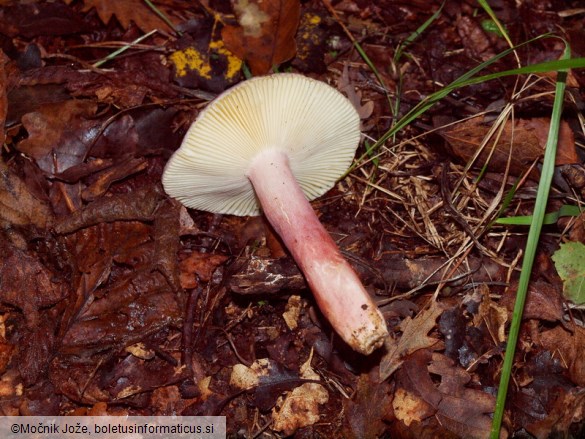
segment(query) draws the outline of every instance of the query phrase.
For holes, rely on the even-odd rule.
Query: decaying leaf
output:
[[[253,74],[260,75],[268,73],[272,68],[293,57],[296,51],[295,35],[300,19],[300,0],[270,0],[266,1],[254,0],[236,0],[233,5],[238,21],[238,26],[225,26],[222,31],[222,38],[227,48],[239,58],[244,60],[248,63]]]
[[[298,326],[298,320],[300,316],[301,312],[303,308],[303,302],[301,297],[297,295],[291,295],[288,300],[287,304],[283,317],[289,329],[292,330],[296,329]]]
[[[242,364],[235,365],[232,369],[232,373],[230,377],[230,385],[243,390],[254,390],[252,397],[257,407],[262,411],[268,411],[273,408],[281,394],[297,386],[303,382],[303,378],[298,376],[296,372],[286,369],[282,364],[270,359],[267,358],[254,361],[249,367]]]
[[[41,105],[39,109],[22,117],[22,122],[28,133],[29,137],[18,144],[18,149],[36,160],[39,167],[48,174],[57,174],[82,163],[99,130],[100,122],[92,119],[97,108],[97,103],[89,101],[70,100],[62,102]]]
[[[295,388],[277,403],[277,407],[274,409],[272,414],[273,424],[272,428],[276,431],[282,432],[286,436],[290,436],[300,428],[312,425],[319,421],[319,405],[324,404],[328,401],[329,397],[327,390],[320,384],[314,383],[305,383],[300,386]],[[302,379],[320,380],[320,376],[311,368],[312,352],[308,360],[301,366],[300,375]]]
[[[383,381],[390,377],[403,363],[404,357],[418,350],[432,346],[440,340],[427,335],[435,327],[437,317],[442,313],[444,308],[439,302],[433,301],[430,307],[420,313],[413,319],[407,316],[401,325],[402,335],[396,340],[390,337],[387,338],[385,343],[386,353],[382,359],[380,365],[380,378]]]
[[[559,355],[568,370],[569,378],[576,384],[580,386],[585,386],[585,357],[583,354],[583,346],[585,346],[585,329],[578,325],[570,324],[568,329],[559,325],[554,328],[544,332],[540,336],[540,343],[544,349],[549,350],[554,356]]]
[[[15,247],[4,240],[0,238],[0,253],[3,257],[0,261],[0,301],[21,309],[30,326],[35,326],[38,317],[37,313],[40,308],[52,305],[63,299],[68,293],[68,286],[63,282],[56,279],[55,275],[33,254]]]
[[[144,1],[140,0],[108,1],[110,0],[84,0],[84,4],[83,11],[88,11],[94,7],[103,23],[107,24],[114,15],[124,28],[128,28],[132,20],[143,32],[147,33],[154,29],[161,29],[167,31],[172,31],[169,27]],[[65,0],[65,4],[69,4],[74,0]]]
[[[183,288],[193,288],[197,286],[196,276],[205,281],[209,281],[214,270],[228,259],[228,257],[224,255],[207,253],[192,252],[189,256],[181,261],[180,266],[180,282]]]
[[[475,162],[476,166],[480,167],[485,165],[490,155],[488,168],[495,172],[504,172],[507,164],[510,160],[510,174],[519,175],[528,170],[531,163],[543,155],[548,135],[550,119],[542,118],[509,120],[506,122],[500,138],[494,149],[492,148],[493,142],[488,143]],[[470,160],[477,152],[481,143],[491,127],[491,123],[484,122],[481,118],[473,118],[438,132],[449,142],[454,154],[466,162]],[[555,160],[557,165],[574,163],[578,162],[573,133],[567,122],[562,121],[560,127],[557,155]],[[441,123],[438,118],[435,123]]]
[[[393,405],[395,416],[412,429],[413,423],[420,424],[432,429],[437,437],[445,435],[450,432],[458,437],[482,439],[489,436],[491,421],[489,414],[493,412],[495,401],[493,396],[483,391],[467,387],[472,377],[465,369],[458,366],[450,359],[444,355],[426,350],[419,350],[408,357],[396,377],[397,385],[396,395]],[[440,377],[440,384],[437,386],[430,374]],[[501,429],[500,438],[507,438],[507,432]]]
[[[0,142],[3,144],[5,140],[5,133],[4,129],[7,113],[8,106],[7,89],[7,77],[6,73],[5,66],[8,61],[8,58],[0,48]]]
[[[389,414],[392,410],[391,402],[392,400],[390,384],[387,381],[379,382],[378,377],[373,373],[370,374],[363,374],[359,377],[356,390],[352,399],[344,400],[344,408],[347,413],[346,422],[343,432],[343,437],[347,439],[355,439],[380,437],[383,433],[385,429],[384,419],[389,418]]]
[[[12,172],[4,162],[0,159],[0,223],[23,226],[31,224],[42,229],[53,223],[53,214],[47,203],[37,198],[30,190],[25,182]]]

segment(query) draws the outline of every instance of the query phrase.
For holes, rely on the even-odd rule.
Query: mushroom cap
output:
[[[306,197],[311,200],[325,193],[350,166],[360,139],[360,124],[359,115],[349,100],[338,91],[325,83],[297,74],[284,73],[258,77],[245,81],[222,93],[203,110],[189,129],[182,144],[166,165],[162,179],[165,191],[188,207],[211,212],[244,216],[260,214],[260,208],[251,183],[246,175],[252,159],[265,149],[276,148],[287,153],[292,172]]]

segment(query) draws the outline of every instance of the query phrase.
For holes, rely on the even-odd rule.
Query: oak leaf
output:
[[[235,0],[234,9],[239,26],[228,25],[222,29],[222,37],[227,49],[238,57],[246,61],[254,75],[267,74],[274,65],[278,65],[292,58],[296,52],[295,34],[300,20],[300,0]]]
[[[115,16],[125,30],[129,25],[132,20],[143,32],[147,33],[154,29],[162,29],[166,31],[171,31],[169,27],[154,11],[149,8],[143,0],[128,0],[122,1],[100,0],[84,0],[84,4],[83,11],[85,12],[94,7],[102,22],[106,24],[110,21],[111,17]],[[65,0],[66,4],[70,4],[73,0]]]
[[[432,346],[440,340],[427,335],[435,327],[437,318],[443,311],[443,306],[437,302],[433,302],[429,308],[421,312],[413,319],[407,317],[401,324],[402,335],[397,341],[389,337],[386,339],[385,346],[387,352],[381,360],[380,369],[380,379],[383,381],[390,377],[402,364],[406,356],[418,350]]]

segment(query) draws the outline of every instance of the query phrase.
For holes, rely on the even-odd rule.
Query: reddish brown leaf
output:
[[[103,23],[107,24],[114,15],[124,28],[128,28],[132,20],[142,31],[146,33],[154,29],[161,29],[167,31],[171,30],[167,24],[142,0],[127,0],[121,1],[99,0],[84,0],[84,6],[83,11],[87,11],[94,7]],[[65,0],[65,3],[69,4],[74,0]]]
[[[14,174],[10,170],[2,160],[0,160],[0,223],[6,222],[12,225],[25,225],[32,224],[40,228],[44,228],[51,223],[53,214],[47,204],[35,197],[24,181]]]
[[[247,61],[254,75],[260,75],[268,73],[272,67],[292,58],[296,53],[295,35],[300,19],[300,0],[235,0],[234,9],[240,26],[226,26],[222,31],[222,36],[227,48],[238,57]]]
[[[384,419],[392,409],[391,404],[391,388],[387,381],[380,382],[371,375],[362,374],[359,378],[354,396],[354,398],[343,401],[345,410],[347,412],[346,423],[343,434],[343,438],[354,439],[381,437],[385,429]]]
[[[547,139],[550,122],[548,118],[507,120],[501,136],[489,161],[489,169],[495,172],[504,172],[509,159],[511,175],[518,175],[527,170],[532,162],[542,156]],[[476,154],[482,141],[492,126],[480,118],[473,118],[441,131],[441,135],[448,141],[455,155],[467,162]],[[567,123],[563,121],[560,128],[556,165],[578,163],[573,132]],[[485,147],[475,162],[476,166],[484,166],[492,150],[492,142]]]
[[[38,111],[26,114],[22,118],[22,123],[28,132],[29,137],[18,144],[19,150],[35,159],[42,170],[50,174],[56,174],[64,171],[73,166],[81,164],[95,137],[98,133],[100,122],[90,119],[94,114],[98,104],[88,101],[69,100],[64,102],[42,105]]]
[[[418,424],[434,430],[434,437],[449,437],[448,432],[455,433],[456,437],[473,438],[483,438],[489,436],[492,421],[488,414],[494,411],[495,400],[493,396],[482,391],[466,387],[472,377],[466,370],[454,364],[453,360],[440,353],[432,353],[427,350],[419,350],[407,359],[397,375],[397,397],[393,402],[394,411],[397,418],[411,428]],[[430,375],[441,377],[438,387]],[[505,439],[508,433],[502,429],[500,437]]]
[[[540,341],[541,345],[556,356],[558,354],[566,365],[569,372],[569,378],[576,384],[580,386],[585,385],[585,357],[583,354],[583,346],[585,346],[585,330],[580,326],[572,324],[566,324],[569,325],[569,331],[561,326],[557,326],[553,329],[546,331],[541,334]]]
[[[387,352],[382,359],[380,365],[380,377],[383,382],[389,377],[403,364],[404,357],[418,350],[432,346],[440,340],[428,336],[428,333],[435,327],[437,317],[442,313],[444,308],[439,302],[433,301],[430,307],[420,313],[412,320],[409,316],[401,323],[402,334],[397,341],[388,336],[385,345]]]
[[[180,275],[182,288],[194,288],[197,284],[195,277],[196,274],[202,281],[209,281],[214,270],[221,264],[227,260],[227,256],[215,254],[194,252],[180,263],[181,274]]]
[[[5,133],[4,129],[7,113],[8,100],[7,97],[7,77],[5,69],[5,66],[8,61],[8,58],[1,49],[0,51],[0,142],[3,144],[5,140]]]
[[[34,323],[36,312],[39,308],[54,304],[65,297],[68,291],[65,284],[57,282],[53,273],[45,267],[35,255],[17,248],[0,238],[0,253],[3,257],[0,261],[0,301],[14,306],[24,311],[26,317],[29,322]]]

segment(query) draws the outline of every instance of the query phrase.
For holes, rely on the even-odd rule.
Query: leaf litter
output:
[[[492,225],[504,192],[516,190],[505,215],[530,215],[536,185],[531,178],[521,178],[540,157],[548,125],[550,83],[545,75],[518,93],[513,79],[474,85],[452,94],[376,151],[361,148],[357,156],[369,157],[312,205],[379,304],[392,332],[383,349],[368,357],[357,356],[336,338],[318,311],[295,264],[262,221],[188,211],[165,195],[160,185],[161,170],[199,111],[218,93],[242,79],[244,64],[256,75],[275,71],[299,71],[336,86],[359,110],[365,137],[375,140],[422,98],[507,47],[485,24],[485,13],[464,3],[448,2],[439,18],[396,59],[393,51],[439,7],[439,2],[409,6],[393,1],[302,2],[289,0],[184,3],[170,0],[152,2],[167,22],[142,2],[82,1],[7,3],[0,12],[0,115],[4,147],[0,167],[0,409],[4,415],[226,414],[230,433],[247,431],[249,436],[332,437],[487,437],[526,230]],[[546,229],[527,302],[502,437],[528,432],[536,438],[583,433],[583,311],[579,306],[579,266],[565,253],[583,240],[582,220],[562,218]],[[583,202],[583,134],[578,127],[585,75],[574,70],[570,84],[575,105],[567,99],[552,209]],[[558,5],[502,4],[496,13],[519,42],[527,39],[526,28],[543,33],[561,27],[581,57],[581,22]],[[561,47],[543,39],[538,50],[528,47],[524,60],[557,59]],[[494,116],[512,99],[515,116],[500,127]],[[382,85],[354,47],[357,40],[378,70]],[[116,57],[107,56],[155,29],[153,34]],[[236,385],[235,374],[252,373],[253,386]],[[502,70],[516,66],[505,58],[494,67]],[[492,127],[500,137],[485,140]],[[464,166],[477,154],[476,167]],[[389,109],[388,96],[398,104]]]

